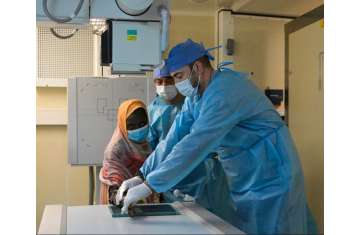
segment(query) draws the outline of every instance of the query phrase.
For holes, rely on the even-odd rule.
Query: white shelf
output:
[[[37,109],[36,124],[37,125],[67,125],[68,121],[67,114],[67,109],[55,108],[44,108],[42,109]]]
[[[68,83],[67,79],[37,79],[36,82],[36,86],[39,87],[67,87],[67,83]]]

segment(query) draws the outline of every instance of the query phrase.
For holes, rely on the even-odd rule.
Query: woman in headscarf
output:
[[[118,189],[124,180],[134,177],[147,157],[151,152],[151,148],[146,139],[148,135],[148,118],[145,104],[141,100],[135,99],[131,99],[122,103],[118,109],[117,124],[111,139],[105,150],[104,155],[103,166],[100,172],[99,177],[101,182],[100,197],[100,204],[106,204],[110,203],[115,204],[115,200]],[[150,201],[154,198],[146,200]]]

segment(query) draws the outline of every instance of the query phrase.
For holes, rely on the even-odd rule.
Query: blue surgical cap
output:
[[[208,60],[213,60],[214,58],[209,53],[209,49],[205,49],[203,45],[195,42],[190,39],[189,39],[185,41],[185,42],[177,44],[176,46],[171,49],[167,60],[166,61],[166,65],[170,73],[171,73],[195,61],[205,55],[210,59]]]
[[[166,65],[165,64],[164,60],[163,63],[158,67],[154,70],[153,74],[153,78],[155,79],[160,78],[167,77],[171,76]]]

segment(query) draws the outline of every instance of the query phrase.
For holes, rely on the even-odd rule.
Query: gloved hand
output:
[[[134,204],[139,201],[139,200],[144,199],[152,194],[152,190],[151,189],[146,183],[142,183],[142,184],[136,186],[128,190],[126,197],[125,195],[123,206],[121,212],[122,214],[126,214],[128,213],[128,209],[130,205]]]
[[[136,176],[134,177],[124,181],[123,182],[119,188],[117,192],[115,200],[117,206],[118,205],[119,205],[121,200],[123,199],[124,195],[127,190],[140,184],[144,182],[143,181],[140,176]]]

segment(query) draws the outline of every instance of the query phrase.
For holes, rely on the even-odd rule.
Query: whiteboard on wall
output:
[[[101,165],[103,160],[103,155],[105,148],[111,137],[117,122],[117,111],[120,104],[128,99],[141,99],[145,104],[149,104],[153,98],[151,90],[152,85],[148,78],[144,77],[101,78],[95,77],[81,77],[79,78],[70,78],[68,82],[68,156],[69,164],[76,165]]]

